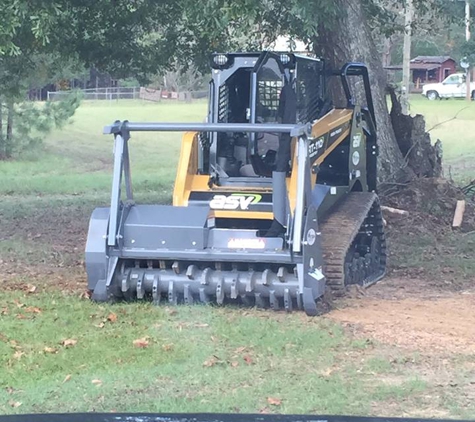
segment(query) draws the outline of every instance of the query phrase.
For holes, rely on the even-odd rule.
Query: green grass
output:
[[[3,312],[0,348],[0,364],[3,369],[0,384],[0,413],[15,411],[7,403],[12,400],[23,404],[16,411],[48,412],[57,411],[88,411],[221,412],[257,412],[266,408],[283,413],[335,413],[368,414],[373,399],[359,388],[358,378],[351,379],[344,375],[354,367],[350,361],[330,374],[323,374],[336,363],[335,355],[352,345],[340,327],[321,319],[309,319],[299,314],[285,315],[254,311],[201,307],[157,308],[147,304],[103,306],[58,293],[25,296],[17,292],[0,296],[0,308]],[[144,348],[134,347],[134,339],[147,338],[148,346]],[[61,345],[65,339],[77,340],[76,344],[69,348]],[[282,404],[275,407],[267,402],[269,397],[281,400]],[[112,311],[118,319],[113,323],[106,319]]]
[[[410,270],[417,270],[429,277],[433,277],[435,281],[442,279],[455,286],[470,287],[475,274],[475,233],[460,234],[452,233],[445,233],[442,237],[437,233],[409,234],[405,233],[401,235],[395,234],[389,239],[391,266],[401,271]]]
[[[430,101],[421,96],[413,96],[411,99],[411,114],[421,114],[425,116],[427,127],[434,143],[438,138],[442,141],[443,147],[445,168],[447,177],[451,176],[456,180],[466,181],[473,180],[475,172],[475,102],[468,102],[456,99],[437,101]]]
[[[44,141],[44,151],[25,154],[27,158],[0,164],[0,194],[14,195],[49,194],[100,194],[110,190],[112,163],[113,136],[102,135],[103,127],[117,120],[144,121],[189,122],[202,122],[206,114],[206,103],[200,101],[185,105],[178,103],[161,103],[157,104],[138,101],[122,101],[112,105],[87,101],[79,108],[71,123],[62,130],[54,132]],[[130,143],[131,162],[133,167],[134,188],[140,191],[150,192],[165,191],[169,192],[174,179],[180,148],[181,133],[134,133]]]
[[[155,307],[150,304],[98,305],[70,294],[41,287],[33,294],[14,291],[0,294],[0,309],[2,321],[0,332],[0,363],[2,370],[0,381],[0,413],[99,411],[150,412],[241,412],[377,415],[400,415],[411,411],[414,416],[428,416],[428,411],[417,407],[429,400],[437,380],[420,378],[417,374],[420,368],[407,365],[399,350],[384,348],[386,355],[380,353],[380,345],[367,341],[363,347],[339,326],[323,318],[309,318],[299,313],[287,314],[262,311],[199,306],[171,308]],[[455,396],[448,394],[438,409],[455,417],[467,413]],[[459,366],[460,375],[466,359],[460,359],[450,363]],[[471,381],[468,376],[457,380],[462,387]],[[65,340],[74,341],[69,347],[64,345]],[[140,339],[142,348],[133,344]]]

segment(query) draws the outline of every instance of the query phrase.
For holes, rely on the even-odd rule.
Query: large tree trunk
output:
[[[5,143],[5,139],[3,133],[3,106],[1,98],[0,99],[0,160],[4,160],[6,158]]]
[[[7,110],[8,112],[7,121],[7,125],[5,143],[5,157],[7,158],[11,158],[13,154],[13,122],[14,106],[13,102],[8,102]]]
[[[348,61],[363,62],[368,66],[369,70],[378,131],[379,155],[379,181],[404,181],[410,179],[414,173],[408,168],[397,143],[388,110],[386,91],[386,76],[382,66],[381,55],[375,45],[371,31],[365,16],[361,0],[334,0],[341,11],[339,19],[320,28],[319,37],[316,44],[316,50],[329,61],[330,65],[337,69]]]

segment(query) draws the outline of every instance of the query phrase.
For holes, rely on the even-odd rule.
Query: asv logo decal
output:
[[[229,196],[223,195],[215,195],[210,203],[210,208],[217,210],[237,210],[239,209],[244,211],[249,209],[249,206],[253,204],[258,204],[262,199],[262,195],[250,194],[233,194]]]

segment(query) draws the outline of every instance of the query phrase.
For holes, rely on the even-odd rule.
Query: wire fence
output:
[[[95,101],[107,101],[130,100],[143,100],[155,102],[170,100],[175,100],[189,102],[195,99],[204,99],[208,97],[208,91],[188,91],[178,92],[140,87],[132,87],[128,88],[120,87],[107,87],[103,88],[80,89],[75,91],[81,93],[84,100]],[[47,101],[58,101],[63,99],[69,95],[72,91],[68,89],[63,91],[47,91]]]

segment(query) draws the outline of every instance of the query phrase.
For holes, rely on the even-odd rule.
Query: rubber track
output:
[[[324,273],[327,279],[327,285],[331,288],[332,292],[335,296],[340,296],[344,294],[346,289],[345,282],[345,260],[352,244],[359,232],[372,207],[375,202],[378,207],[377,220],[374,230],[379,232],[381,244],[382,264],[382,268],[385,264],[386,259],[385,252],[385,243],[384,234],[382,230],[382,220],[379,208],[379,199],[375,193],[361,192],[353,192],[340,202],[320,224],[320,230],[322,234],[322,249],[325,263],[324,268]],[[374,283],[384,276],[384,268],[380,274],[374,274],[365,281],[365,286]]]

